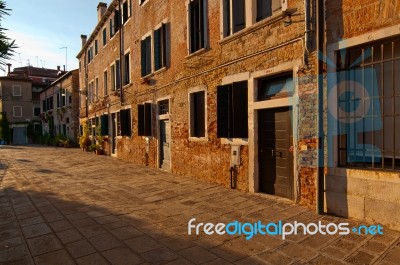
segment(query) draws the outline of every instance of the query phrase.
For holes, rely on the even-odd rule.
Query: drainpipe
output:
[[[120,30],[119,38],[120,46],[119,44],[120,54],[119,66],[120,70],[119,74],[120,80],[119,88],[120,90],[120,103],[122,107],[124,105],[123,98],[123,71],[122,67],[123,65],[122,61],[123,57],[123,48],[124,50],[123,41],[123,32],[124,28],[122,12],[121,4],[121,0],[118,0],[119,16],[118,18],[119,20],[120,27],[119,32]]]
[[[310,0],[306,0],[304,1],[305,15],[305,24],[304,41],[305,45],[304,58],[304,66],[308,68],[308,60],[309,50],[310,44],[309,46],[310,38],[310,31],[311,33],[310,26]]]
[[[324,98],[323,67],[323,61],[319,57],[320,54],[323,54],[324,46],[324,0],[316,0],[316,40],[317,50],[316,48],[317,55],[316,62],[317,68],[318,110],[318,114],[317,118],[318,126],[318,158],[316,188],[316,211],[319,215],[324,213],[324,191],[325,187],[324,178],[324,169],[325,163],[324,154],[325,148],[324,125]]]

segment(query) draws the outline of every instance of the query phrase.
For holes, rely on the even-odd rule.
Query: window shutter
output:
[[[101,117],[100,115],[101,129],[101,135],[107,135],[109,134],[108,127],[108,115],[102,115]]]
[[[275,11],[280,11],[282,8],[282,0],[272,0],[272,4],[271,5],[272,9],[272,13],[277,12]]]
[[[123,22],[125,23],[128,19],[128,1],[126,1],[123,5]]]
[[[110,38],[112,38],[113,34],[113,22],[111,18],[110,21],[110,26],[109,24],[110,30]]]
[[[189,49],[190,53],[193,53],[195,50],[194,45],[195,33],[195,29],[194,24],[195,16],[194,14],[195,10],[194,6],[195,6],[194,2],[190,1],[189,4],[188,8],[189,8],[189,29]]]
[[[272,4],[271,0],[257,0],[257,16],[256,21],[259,21],[267,17],[271,16],[272,12],[271,10]]]
[[[198,31],[199,31],[198,35],[199,41],[198,39],[199,45],[198,49],[199,48],[200,49],[205,47],[204,44],[204,0],[199,0],[199,9],[198,13],[199,19]]]
[[[230,3],[231,0],[224,0],[224,13],[223,11],[224,18],[223,16],[224,22],[224,31],[223,36],[225,37],[230,35],[231,33],[231,19],[230,12],[231,8]]]
[[[166,65],[166,46],[167,42],[166,39],[167,33],[166,28],[166,24],[162,24],[161,31],[161,53],[162,51],[161,58],[161,67],[165,67]]]
[[[145,123],[144,130],[145,136],[152,136],[152,104],[150,103],[145,103],[144,106],[144,125]]]
[[[230,121],[229,94],[230,96],[231,85],[225,85],[223,86],[218,86],[217,89],[217,137],[220,138],[229,138],[230,136],[230,124],[229,119]]]
[[[120,120],[121,132],[121,136],[126,136],[127,134],[127,129],[126,114],[126,110],[120,110]]]
[[[146,38],[146,75],[147,75],[151,73],[151,38],[150,36]]]
[[[138,135],[140,136],[144,136],[144,105],[140,104],[139,106],[138,104]]]
[[[120,74],[120,60],[117,60],[116,63],[116,88],[117,90],[120,89],[120,81],[121,83]]]
[[[126,121],[127,125],[126,132],[127,134],[126,135],[130,137],[132,135],[131,116],[131,109],[127,109],[126,112]]]
[[[233,122],[233,138],[248,138],[248,94],[247,81],[242,82],[233,83],[232,96]]]
[[[161,28],[154,31],[154,58],[155,70],[157,70],[161,68]]]
[[[146,42],[147,41],[143,40],[141,42],[141,75],[142,77],[146,76]]]

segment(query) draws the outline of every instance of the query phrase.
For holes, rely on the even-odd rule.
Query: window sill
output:
[[[132,87],[132,83],[130,81],[130,83],[123,85],[122,89],[124,90],[130,87],[131,85]]]
[[[209,140],[209,138],[207,137],[189,137],[188,141],[189,140],[191,142],[208,142]]]
[[[229,36],[225,37],[219,41],[220,45],[223,45],[239,38],[255,31],[260,29],[261,28],[274,23],[280,20],[286,16],[286,12],[282,11],[275,14],[274,14],[268,18],[266,18],[258,22],[257,22],[249,27],[241,30]]]
[[[165,66],[155,71],[153,74],[154,75],[161,73],[167,70],[167,67]]]
[[[149,83],[150,79],[154,74],[155,73],[151,73],[145,76],[141,77],[140,82],[142,84]]]
[[[195,56],[205,53],[207,50],[206,48],[202,48],[186,56],[185,59],[188,59]]]
[[[248,139],[246,138],[221,138],[221,144],[228,145],[248,145]]]

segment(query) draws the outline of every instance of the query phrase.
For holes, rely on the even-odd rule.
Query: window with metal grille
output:
[[[158,104],[159,115],[168,114],[169,112],[169,100],[167,99],[165,100],[159,101]]]
[[[400,39],[386,41],[344,51],[337,51],[337,94],[338,110],[337,114],[338,120],[338,161],[340,166],[400,170],[400,59]]]
[[[217,87],[217,138],[248,138],[248,92],[247,81],[238,82]]]

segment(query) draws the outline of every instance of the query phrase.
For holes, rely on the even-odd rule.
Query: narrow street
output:
[[[55,148],[39,146],[0,146],[0,264],[97,264],[281,264],[398,264],[400,257],[400,233],[384,229],[384,235],[360,235],[353,233],[346,235],[290,235],[284,240],[279,236],[256,235],[248,241],[244,235],[195,235],[195,229],[188,236],[188,221],[196,217],[194,224],[202,223],[256,222],[260,220],[264,223],[278,221],[311,223],[349,222],[351,227],[361,225],[353,221],[330,216],[320,216],[308,209],[271,196],[250,194],[207,183],[188,177],[177,176],[160,170],[138,166],[106,156],[99,156],[76,149]]]

